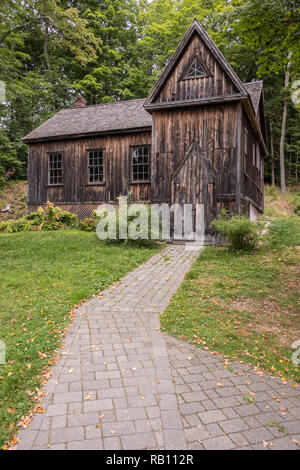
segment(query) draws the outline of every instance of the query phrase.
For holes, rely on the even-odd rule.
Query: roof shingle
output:
[[[254,109],[256,116],[258,112],[259,101],[260,103],[260,98],[263,86],[263,81],[256,81],[252,82],[246,83],[244,85],[247,91],[250,96]]]
[[[84,134],[88,134],[107,133],[111,131],[123,131],[131,129],[150,127],[152,126],[152,117],[143,107],[145,100],[143,99],[122,101],[104,104],[81,107],[67,108],[63,109],[46,121],[23,138],[23,142],[27,143],[52,138],[76,136]]]

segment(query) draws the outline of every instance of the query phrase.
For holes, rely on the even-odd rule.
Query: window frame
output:
[[[256,147],[256,167],[258,171],[262,171],[260,169],[261,165],[260,164],[261,158],[261,154],[259,145],[257,142]]]
[[[134,184],[151,183],[151,144],[136,144],[130,146],[130,184]],[[133,153],[134,149],[138,149],[139,148],[147,148],[148,150],[148,163],[145,165],[148,165],[148,179],[144,179],[144,180],[139,179],[135,180],[133,177],[133,170],[134,166],[133,161]],[[146,164],[144,163],[140,163],[142,164],[136,164],[142,166]]]
[[[246,126],[244,126],[243,139],[243,160],[244,172],[247,176],[247,170],[248,152],[248,131]]]
[[[51,151],[47,152],[48,159],[47,164],[48,177],[47,178],[47,186],[53,187],[58,186],[63,186],[64,173],[63,166],[64,168],[63,161],[63,152],[59,150],[53,150],[55,151]],[[51,169],[50,166],[50,160],[53,155],[60,155],[61,159],[61,167],[59,168]],[[59,183],[60,182],[51,183],[51,171],[55,171],[53,170],[60,170],[61,172],[61,177],[60,175],[61,182]],[[56,176],[57,180],[58,176]]]
[[[252,162],[254,169],[256,165],[256,145],[254,142],[252,145]]]
[[[101,146],[97,148],[90,148],[86,149],[87,155],[87,185],[90,186],[98,186],[105,185],[106,180],[105,175],[105,165],[104,150]],[[90,168],[100,167],[102,166],[102,181],[90,181]],[[90,152],[102,152],[102,165],[94,165],[90,165]]]
[[[244,127],[244,152],[248,157],[248,131],[246,127]]]

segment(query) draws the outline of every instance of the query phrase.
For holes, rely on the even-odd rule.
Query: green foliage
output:
[[[271,224],[268,228],[268,234],[264,237],[264,242],[267,247],[272,250],[274,249],[278,249],[282,246],[292,246],[300,244],[300,219],[297,217],[284,217],[280,218],[276,218]]]
[[[128,206],[128,210],[126,214],[120,213],[106,214],[105,219],[107,229],[111,226],[116,226],[116,235],[114,239],[107,238],[105,243],[112,244],[127,244],[137,246],[148,247],[152,247],[157,243],[154,241],[159,239],[159,231],[155,234],[154,238],[151,238],[151,234],[153,235],[153,231],[151,232],[151,212],[150,208],[147,208],[147,214],[144,214],[147,218],[147,222],[146,233],[142,232],[140,221],[143,217],[143,213],[139,211],[133,211],[136,213],[134,215],[130,215],[130,206]],[[133,224],[136,226],[136,232],[140,234],[139,238],[132,238],[130,235],[130,225]]]
[[[276,427],[281,433],[285,434],[289,434],[289,433],[285,427],[279,423],[277,423],[271,420],[272,421],[270,421],[266,424],[271,427]]]
[[[37,212],[15,220],[10,220],[0,223],[0,232],[5,233],[12,233],[24,231],[43,230],[59,230],[69,228],[77,228],[79,225],[79,221],[77,216],[58,207],[54,207],[52,203],[48,202],[45,211],[43,208],[39,208]]]
[[[219,233],[227,238],[231,249],[236,250],[252,250],[254,249],[259,238],[257,225],[245,217],[239,216],[235,216],[230,219],[225,219],[223,214],[221,218],[217,219],[212,222],[212,228]]]
[[[95,218],[89,217],[91,218],[84,218],[79,221],[79,224],[80,230],[88,232],[95,231],[96,231],[96,228],[97,222]]]
[[[264,79],[269,142],[272,136],[274,143],[273,156],[277,180],[279,147],[281,128],[282,103],[287,94],[289,99],[286,142],[287,181],[297,183],[300,172],[299,146],[300,142],[299,128],[300,112],[292,103],[290,90],[284,90],[284,75],[289,51],[292,55],[291,80],[297,83],[300,57],[298,32],[299,12],[296,3],[288,0],[178,0],[92,0],[28,0],[20,1],[2,0],[0,6],[0,40],[0,79],[6,83],[6,102],[0,106],[0,187],[10,178],[24,178],[26,174],[27,158],[27,149],[20,139],[60,109],[72,105],[76,94],[81,93],[92,104],[146,97],[195,16],[207,31],[243,81],[251,81],[259,76]],[[266,178],[271,179],[271,156],[265,164]]]

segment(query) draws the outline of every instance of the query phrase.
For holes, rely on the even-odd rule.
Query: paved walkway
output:
[[[224,358],[162,334],[159,330],[159,314],[164,311],[170,298],[176,291],[198,253],[186,251],[183,246],[168,246],[162,253],[154,256],[143,265],[127,275],[119,282],[80,308],[65,339],[64,347],[60,352],[60,358],[46,387],[43,405],[47,412],[35,416],[29,427],[20,431],[18,449],[179,449],[299,449],[300,440],[300,391],[289,385],[283,385],[280,380],[258,375],[247,365],[232,362],[229,369],[224,367]],[[284,426],[289,434],[282,433],[277,426],[269,426],[268,422]],[[245,396],[255,398],[253,403],[245,402]]]

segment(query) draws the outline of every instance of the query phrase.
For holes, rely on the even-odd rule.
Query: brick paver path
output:
[[[242,448],[257,449],[297,449],[300,442],[300,395],[297,389],[267,375],[261,376],[248,366],[238,363],[230,363],[230,370],[224,367],[224,358],[162,334],[159,330],[159,314],[164,311],[170,298],[177,289],[198,253],[185,250],[184,246],[169,246],[161,253],[156,255],[116,284],[80,308],[68,333],[58,363],[53,369],[53,374],[46,387],[43,405],[47,412],[35,416],[27,429],[22,429],[19,434],[19,449],[231,449]],[[268,422],[284,426],[289,434],[284,434],[275,426],[269,426]],[[245,402],[245,396],[253,398],[253,403]]]

